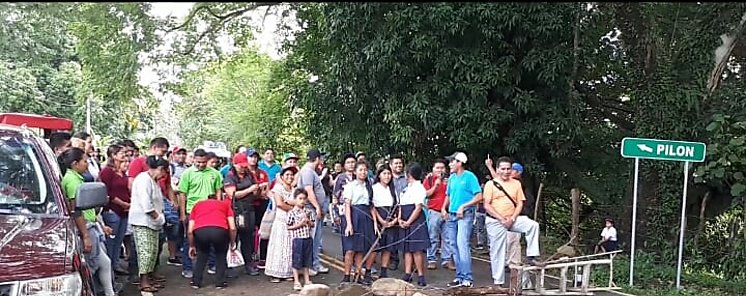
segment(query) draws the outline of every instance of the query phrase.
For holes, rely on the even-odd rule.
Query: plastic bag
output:
[[[233,268],[241,266],[245,264],[244,258],[238,249],[233,249],[228,251],[226,256],[227,262],[227,267],[229,268]]]
[[[271,200],[264,214],[260,224],[259,229],[260,238],[264,240],[270,239],[272,225],[275,217],[275,210],[273,206]]]

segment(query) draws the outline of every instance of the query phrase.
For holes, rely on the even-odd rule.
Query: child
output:
[[[302,290],[302,286],[299,280],[299,272],[303,272],[306,285],[312,284],[309,277],[309,268],[312,262],[313,241],[311,237],[311,230],[314,226],[314,216],[309,209],[305,209],[307,198],[307,192],[303,188],[299,188],[294,191],[295,206],[288,213],[287,223],[290,236],[292,240],[292,261],[294,284],[294,290],[298,291]]]
[[[599,251],[604,252],[611,252],[617,250],[618,247],[617,242],[617,232],[614,226],[614,222],[610,217],[605,220],[606,227],[602,231],[601,235],[602,239],[597,243],[595,253],[599,253]]]
[[[399,224],[401,227],[401,232],[400,237],[403,237],[402,249],[405,255],[405,268],[403,280],[408,282],[412,282],[412,274],[413,264],[417,271],[418,277],[418,285],[423,287],[427,285],[424,277],[425,263],[425,253],[430,245],[429,234],[423,212],[424,204],[427,193],[421,182],[423,175],[421,165],[414,163],[409,166],[407,173],[408,187],[401,193],[399,213]]]

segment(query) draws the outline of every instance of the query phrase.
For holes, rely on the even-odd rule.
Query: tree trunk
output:
[[[572,227],[571,232],[570,245],[576,248],[580,245],[578,243],[579,241],[579,235],[580,197],[580,191],[578,188],[574,188],[571,190],[572,212]]]
[[[699,218],[699,222],[698,229],[696,233],[694,238],[695,246],[699,246],[699,239],[703,232],[704,232],[704,228],[706,223],[705,214],[706,210],[706,206],[711,193],[708,191],[704,196],[701,203]]]

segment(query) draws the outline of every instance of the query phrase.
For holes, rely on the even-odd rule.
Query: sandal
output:
[[[161,283],[166,282],[166,277],[162,276],[157,276],[153,275],[155,276],[151,276],[152,281]]]
[[[273,276],[270,280],[271,283],[279,283],[282,281],[278,278],[274,277]]]
[[[303,287],[302,286],[300,282],[295,282],[293,288],[296,291],[301,291]]]
[[[140,291],[143,292],[148,292],[153,293],[158,292],[158,289],[152,286],[147,286],[145,287],[140,287]]]
[[[162,284],[157,282],[153,282],[151,285],[155,288],[158,289],[162,289],[166,287]]]

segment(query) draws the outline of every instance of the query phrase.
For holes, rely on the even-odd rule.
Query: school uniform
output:
[[[344,232],[347,226],[346,218],[341,221],[343,234],[342,239],[343,251],[366,252],[370,249],[375,239],[375,233],[373,227],[373,222],[370,211],[371,207],[372,190],[368,187],[366,183],[355,179],[346,185],[342,195],[346,202],[350,202],[351,208],[350,213],[344,213],[349,216],[352,223],[353,234],[345,237]]]
[[[425,217],[423,211],[426,209],[425,202],[427,194],[425,189],[420,181],[414,181],[408,185],[401,195],[399,200],[401,211],[401,219],[406,222],[415,211],[417,204],[420,204],[422,210],[418,216],[408,228],[401,228],[400,235],[403,240],[401,248],[405,253],[426,252],[430,245],[429,234]]]
[[[379,216],[380,216],[386,221],[394,221],[398,215],[398,210],[394,207],[397,203],[396,196],[392,192],[391,187],[384,187],[381,183],[377,183],[372,186],[373,192],[373,204]],[[377,251],[388,251],[392,253],[395,253],[399,251],[399,238],[400,230],[398,226],[395,226],[384,229],[377,247]]]

